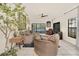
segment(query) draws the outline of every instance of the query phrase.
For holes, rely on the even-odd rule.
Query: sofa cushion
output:
[[[41,40],[41,37],[39,33],[34,33],[34,39],[38,39]]]
[[[25,35],[24,38],[24,44],[31,44],[33,41],[33,35]]]

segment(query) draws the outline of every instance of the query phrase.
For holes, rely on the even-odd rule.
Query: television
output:
[[[60,32],[60,22],[55,23],[53,25],[53,29],[54,33],[56,33]]]

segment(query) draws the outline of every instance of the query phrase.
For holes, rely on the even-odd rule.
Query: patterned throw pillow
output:
[[[56,39],[54,35],[47,35],[47,40],[55,42],[53,41],[56,41]]]

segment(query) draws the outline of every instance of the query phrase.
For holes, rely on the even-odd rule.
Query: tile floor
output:
[[[58,48],[58,56],[78,56],[79,54],[79,50],[73,45],[68,42],[64,41],[63,39],[61,42],[60,40],[60,48]],[[23,48],[18,50],[17,55],[20,56],[37,56],[34,51],[34,48],[28,47],[27,48]]]
[[[58,50],[58,55],[61,56],[78,56],[79,54],[79,49],[75,47],[75,46],[70,43],[66,41],[61,41],[60,44],[60,48]]]

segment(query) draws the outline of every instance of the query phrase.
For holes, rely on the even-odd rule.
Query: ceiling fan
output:
[[[40,19],[44,18],[48,16],[47,14],[41,13],[41,14],[34,18],[39,19]]]
[[[41,16],[42,17],[46,17],[49,16],[42,13]]]

